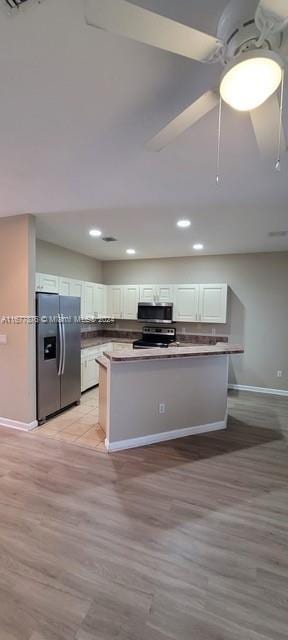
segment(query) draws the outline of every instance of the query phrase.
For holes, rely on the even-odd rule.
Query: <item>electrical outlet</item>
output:
[[[159,414],[164,414],[166,411],[166,407],[165,403],[159,403]]]
[[[215,336],[216,334],[216,329],[214,328],[212,328],[212,335]]]
[[[277,373],[277,377],[280,378],[281,378],[283,373],[282,370],[278,370]]]
[[[185,334],[186,332],[186,327],[182,327],[181,332],[182,330],[182,334]]]
[[[7,335],[0,335],[0,344],[7,344]]]

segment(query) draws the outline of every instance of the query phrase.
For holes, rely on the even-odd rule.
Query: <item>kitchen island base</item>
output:
[[[111,452],[160,442],[226,428],[227,418],[228,371],[229,357],[228,353],[220,354],[216,352],[203,356],[163,358],[115,360],[105,357],[98,362],[106,370],[100,383],[99,397],[101,426],[106,430],[106,449]]]

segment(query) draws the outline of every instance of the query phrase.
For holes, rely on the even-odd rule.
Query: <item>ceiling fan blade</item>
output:
[[[167,146],[210,111],[216,107],[219,102],[219,96],[213,91],[209,91],[204,94],[174,119],[146,144],[146,149],[150,151],[160,151]]]
[[[288,18],[288,4],[287,0],[260,0],[256,13],[260,10],[268,17],[276,18],[278,20],[284,20]]]
[[[132,4],[125,0],[86,0],[85,16],[87,24],[143,43],[199,61],[205,61],[211,58],[219,50],[220,42],[214,37],[172,20]]]
[[[277,160],[277,152],[279,129],[280,108],[277,93],[276,93],[260,107],[251,111],[250,114],[253,127],[260,154],[264,158],[274,159]],[[284,130],[282,124],[281,139],[281,153],[287,150],[287,144]]]

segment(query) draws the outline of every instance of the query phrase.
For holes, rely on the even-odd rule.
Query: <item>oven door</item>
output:
[[[144,322],[157,323],[165,324],[173,322],[173,303],[138,303],[138,321]]]

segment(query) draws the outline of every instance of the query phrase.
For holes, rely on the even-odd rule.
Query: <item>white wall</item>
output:
[[[288,251],[279,253],[245,254],[218,256],[210,256],[149,260],[136,260],[107,262],[103,262],[103,275],[105,284],[162,283],[202,283],[227,282],[230,288],[228,307],[229,308],[227,325],[215,325],[218,334],[228,335],[230,341],[245,344],[245,355],[231,358],[230,382],[240,384],[288,390]],[[209,325],[185,324],[187,332],[198,333],[210,333],[213,327]],[[283,370],[283,378],[277,378],[277,370]],[[130,328],[138,327],[136,323],[129,323]],[[180,333],[183,325],[179,324],[178,330]]]
[[[35,253],[35,238],[34,217],[26,215],[18,216],[0,219],[0,319],[4,316],[34,316]],[[8,324],[0,323],[0,333],[6,335],[8,340],[6,345],[0,344],[0,424],[2,418],[30,424],[36,417],[35,327],[31,324]]]
[[[92,282],[102,283],[102,263],[98,260],[53,244],[46,242],[37,239],[36,246],[36,272],[58,275]]]

